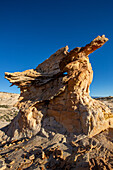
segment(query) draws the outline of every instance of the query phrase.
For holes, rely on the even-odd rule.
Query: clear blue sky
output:
[[[16,86],[10,87],[10,83],[4,79],[4,72],[11,72],[22,71],[33,68],[36,68],[38,64],[42,62],[58,49],[67,45],[69,46],[69,50],[79,46],[83,46],[93,40],[96,36],[104,34],[109,38],[109,41],[102,47],[90,55],[90,60],[93,68],[94,74],[94,78],[90,88],[91,94],[93,96],[106,96],[113,95],[113,0],[97,0],[93,1],[89,0],[83,0],[79,1],[73,0],[1,0],[0,3],[0,59],[1,57],[0,66],[0,91],[19,93],[19,90]]]

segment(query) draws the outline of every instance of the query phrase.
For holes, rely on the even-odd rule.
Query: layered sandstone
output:
[[[89,44],[84,47],[78,47],[68,52],[68,46],[60,49],[37,67],[36,69],[27,70],[23,72],[5,73],[5,78],[9,80],[13,84],[11,85],[16,85],[20,88],[21,92],[19,99],[16,105],[20,111],[17,116],[11,123],[8,127],[4,129],[6,135],[12,138],[29,137],[36,134],[40,132],[47,131],[44,129],[43,122],[49,118],[54,117],[57,122],[68,132],[72,132],[77,135],[82,134],[89,136],[93,136],[108,128],[113,128],[113,115],[110,110],[106,105],[101,102],[91,98],[89,95],[89,87],[92,81],[93,77],[93,73],[91,65],[89,61],[88,55],[94,51],[102,46],[103,44],[109,40],[103,35],[96,38]]]

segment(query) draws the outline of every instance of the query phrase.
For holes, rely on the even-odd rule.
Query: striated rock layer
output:
[[[89,95],[89,87],[92,81],[93,77],[93,73],[91,65],[89,61],[88,55],[94,51],[102,46],[103,44],[109,40],[103,35],[96,38],[89,44],[84,47],[78,47],[68,52],[68,46],[60,49],[37,67],[36,69],[27,70],[22,72],[9,73],[5,72],[5,78],[9,80],[13,84],[11,85],[16,85],[20,88],[21,92],[19,99],[16,105],[19,110],[17,117],[13,120],[9,126],[4,129],[5,133],[12,138],[29,137],[34,135],[40,132],[44,134],[46,130],[43,126],[43,122],[45,121],[45,125],[48,117],[54,117],[56,121],[62,125],[68,132],[72,132],[77,135],[82,134],[89,136],[93,136],[97,134],[106,129],[113,127],[113,115],[110,110],[106,105],[101,102],[91,98]]]

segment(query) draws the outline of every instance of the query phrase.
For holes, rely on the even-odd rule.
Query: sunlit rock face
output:
[[[20,111],[17,116],[5,130],[6,134],[13,138],[17,138],[25,136],[31,136],[36,134],[41,131],[43,122],[47,117],[54,117],[56,121],[60,123],[68,132],[72,132],[76,134],[84,134],[89,136],[93,136],[110,127],[113,127],[113,115],[110,110],[106,105],[99,101],[92,99],[89,95],[89,87],[92,81],[93,77],[93,73],[91,65],[89,61],[88,55],[94,51],[102,46],[103,44],[109,40],[103,35],[96,38],[89,44],[84,47],[78,47],[68,52],[68,46],[60,49],[46,60],[42,63],[38,65],[36,69],[27,70],[23,72],[5,73],[5,78],[9,80],[13,84],[11,85],[16,85],[20,88],[21,92],[19,99],[16,105]]]

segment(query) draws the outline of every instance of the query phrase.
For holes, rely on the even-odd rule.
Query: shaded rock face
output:
[[[89,95],[89,87],[92,81],[93,77],[93,73],[91,65],[89,61],[88,55],[94,51],[102,46],[108,39],[103,35],[96,38],[89,44],[84,47],[78,47],[68,52],[68,46],[60,49],[37,67],[36,69],[27,70],[23,72],[5,73],[5,78],[9,80],[13,84],[11,85],[16,85],[20,88],[21,92],[19,99],[16,105],[19,110],[18,114],[8,127],[5,128],[5,133],[12,138],[29,137],[36,134],[40,132],[47,133],[42,131],[45,129],[43,125],[49,117],[54,117],[57,122],[62,126],[62,128],[68,132],[72,132],[76,134],[84,134],[89,136],[93,136],[97,134],[106,129],[113,127],[113,115],[110,110],[106,105],[101,102],[91,98]]]

